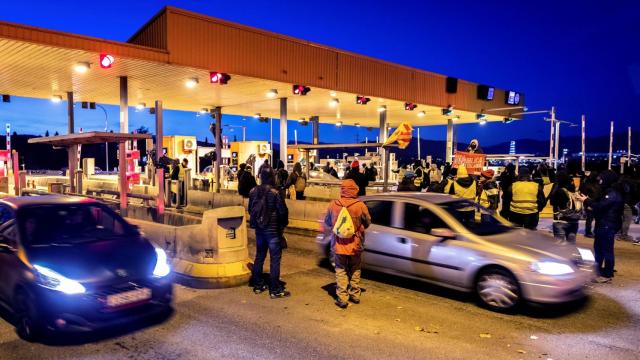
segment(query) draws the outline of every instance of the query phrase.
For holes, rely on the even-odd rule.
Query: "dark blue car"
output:
[[[57,196],[38,196],[0,199],[0,304],[13,314],[18,335],[25,340],[34,340],[45,331],[87,331],[131,322],[170,311],[172,300],[172,276],[166,253],[143,237],[137,229],[104,204],[89,199]]]

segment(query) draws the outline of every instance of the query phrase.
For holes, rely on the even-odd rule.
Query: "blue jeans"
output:
[[[264,281],[262,277],[264,262],[268,251],[270,256],[270,281],[269,288],[271,293],[278,292],[283,288],[280,282],[280,267],[282,252],[280,236],[273,234],[256,232],[256,255],[252,270],[252,276],[251,283],[255,286],[260,286],[264,284]]]
[[[594,235],[594,253],[597,268],[601,276],[611,278],[614,274],[614,250],[615,236],[618,230],[608,226],[599,226],[596,224]]]
[[[553,233],[556,240],[561,243],[567,243],[576,244],[576,236],[578,229],[578,222],[563,222],[553,221]]]

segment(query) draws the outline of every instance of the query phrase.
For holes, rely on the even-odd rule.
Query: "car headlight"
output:
[[[38,265],[33,265],[38,275],[38,281],[40,285],[46,288],[62,292],[66,294],[78,294],[85,293],[86,290],[84,286],[77,281],[69,279],[58,273],[46,267]]]
[[[170,272],[170,267],[168,263],[168,259],[166,253],[163,249],[159,248],[155,248],[155,250],[157,257],[155,266],[152,274],[156,277],[163,277],[167,276]]]
[[[595,262],[595,258],[592,251],[591,250],[586,248],[581,248],[579,247],[577,248],[583,261],[594,262]]]
[[[569,274],[574,272],[574,269],[570,265],[562,263],[551,261],[539,261],[541,262],[536,262],[532,264],[531,269],[541,274],[548,275],[564,275]]]

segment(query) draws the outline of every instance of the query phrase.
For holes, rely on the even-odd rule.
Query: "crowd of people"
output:
[[[585,174],[570,171],[562,166],[557,170],[543,163],[533,166],[521,166],[507,165],[497,177],[492,168],[471,175],[464,165],[455,168],[450,165],[424,164],[419,160],[409,166],[405,165],[396,170],[401,177],[396,191],[445,193],[474,203],[520,227],[537,230],[541,211],[549,204],[553,210],[553,233],[557,242],[575,244],[580,220],[585,219],[585,236],[595,239],[593,246],[598,276],[595,281],[601,283],[611,282],[615,272],[614,244],[616,239],[640,244],[640,239],[633,239],[628,233],[631,222],[640,220],[640,188],[635,169],[622,176],[610,170]],[[282,249],[287,247],[284,230],[288,223],[288,214],[285,198],[304,199],[304,192],[308,180],[300,163],[296,163],[289,174],[282,162],[278,161],[274,169],[267,161],[258,170],[259,186],[250,165],[240,164],[238,192],[249,199],[250,224],[256,231],[257,249],[251,281],[255,293],[260,294],[268,289],[272,299],[290,296],[279,277]],[[360,303],[359,284],[364,233],[371,221],[367,206],[357,198],[364,195],[373,175],[374,165],[363,168],[357,160],[352,162],[341,183],[340,199],[330,201],[323,224],[333,230],[332,250],[335,255],[336,283],[336,305],[344,309],[348,302]],[[270,278],[268,282],[262,278],[263,264],[268,253],[270,257]],[[328,162],[323,171],[333,176],[338,174]],[[461,217],[461,221],[473,221],[476,211],[471,206],[467,220]]]
[[[402,166],[404,176],[397,187],[398,191],[416,191],[439,192],[470,200],[488,209],[517,226],[533,230],[537,229],[541,212],[549,203],[553,212],[553,235],[559,243],[575,243],[580,219],[585,219],[585,236],[594,239],[594,252],[600,276],[595,280],[601,283],[610,282],[614,275],[614,240],[630,241],[634,244],[640,245],[640,238],[636,239],[629,235],[630,224],[634,221],[638,223],[640,219],[640,173],[637,168],[627,167],[627,173],[621,175],[611,170],[585,173],[571,170],[561,165],[557,171],[544,163],[530,166],[520,166],[517,172],[514,164],[507,165],[498,177],[490,168],[477,175],[470,175],[464,165],[454,168],[447,164],[443,168],[441,178],[421,175],[426,172],[438,174],[440,168],[434,164],[424,166],[421,162],[415,162],[411,169],[406,166]]]

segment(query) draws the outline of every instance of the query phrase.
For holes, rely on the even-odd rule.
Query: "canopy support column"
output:
[[[313,116],[309,118],[312,126],[312,144],[315,145],[319,144],[319,117],[317,116]],[[314,164],[318,164],[319,162],[319,152],[320,151],[316,150],[316,154],[317,154],[313,159]]]
[[[446,148],[445,161],[450,164],[452,163],[453,149],[453,120],[448,118],[447,123],[446,144]]]
[[[382,156],[383,162],[381,168],[382,172],[383,184],[383,192],[388,191],[389,173],[389,150],[383,147],[380,147],[380,152]],[[382,143],[386,142],[388,135],[388,130],[387,115],[385,110],[379,113],[379,124],[380,131],[379,138],[379,142]]]
[[[70,188],[70,193],[75,193],[75,181],[76,183],[75,174],[78,162],[77,159],[77,147],[69,147],[68,150],[68,172]],[[67,94],[67,104],[68,126],[68,134],[73,134],[75,130],[74,117],[74,103],[73,92],[69,91]]]
[[[75,131],[74,116],[74,103],[73,92],[67,92],[67,102],[68,124],[68,133],[72,135]]]
[[[279,155],[280,159],[286,164],[287,158],[288,133],[287,128],[287,98],[280,98],[280,111],[279,134],[280,144]],[[272,161],[273,164],[273,158]]]
[[[118,151],[119,164],[118,169],[120,199],[120,210],[122,216],[126,216],[127,212],[128,199],[127,198],[128,184],[126,176],[127,161],[126,160],[126,142],[119,142]],[[128,80],[126,76],[119,77],[120,85],[120,133],[128,133]]]
[[[161,100],[155,100],[155,128],[156,137],[155,148],[156,152],[155,157],[157,163],[163,155],[163,104]],[[157,212],[159,216],[162,216],[164,212],[164,199],[165,195],[164,182],[164,168],[157,169],[156,167],[155,171],[158,190],[156,201]]]
[[[216,162],[215,163],[215,192],[220,194],[221,186],[220,181],[221,177],[222,161],[222,138],[221,134],[222,130],[222,114],[221,107],[215,107],[213,110],[213,115],[216,124],[215,129]]]

